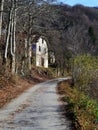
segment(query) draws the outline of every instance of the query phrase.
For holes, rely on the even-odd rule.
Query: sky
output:
[[[63,2],[64,3],[72,6],[77,4],[81,4],[85,6],[94,7],[98,7],[98,0],[58,0],[59,2]]]

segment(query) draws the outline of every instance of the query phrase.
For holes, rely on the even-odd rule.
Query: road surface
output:
[[[0,111],[0,130],[71,130],[70,125],[71,127],[71,122],[65,117],[64,112],[61,108],[62,108],[62,103],[57,99],[59,99],[59,95],[56,92],[56,87],[58,82],[65,79],[60,78],[61,79],[57,79],[49,81],[36,85],[25,92],[20,96],[16,99],[14,99],[11,103],[6,106],[1,110]],[[68,78],[64,78],[66,79]]]

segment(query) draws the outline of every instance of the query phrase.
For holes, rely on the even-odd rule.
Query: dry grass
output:
[[[4,88],[0,89],[0,108],[4,106],[4,105],[8,103],[13,99],[15,98],[27,89],[32,85],[33,84],[31,84],[26,81],[22,79],[19,79],[17,84],[9,84],[5,86],[7,87],[2,87]]]
[[[37,68],[33,68],[33,69],[30,75],[28,75],[25,77],[21,77],[17,75],[12,75],[10,71],[9,70],[5,70],[5,68],[1,68],[0,71],[1,69],[0,74],[0,108],[7,104],[8,103],[13,99],[20,95],[22,93],[26,90],[32,86],[37,83],[42,82],[48,79],[49,78],[48,74],[45,78],[45,71],[42,71],[40,67],[40,72],[41,72],[39,75],[38,70]]]
[[[98,114],[97,116],[98,112],[98,103],[97,103],[93,100],[92,100],[83,93],[79,91],[75,88],[71,88],[70,85],[69,80],[68,82],[67,81],[59,83],[58,88],[59,95],[60,94],[66,95],[63,98],[63,100],[67,101],[69,105],[68,106],[68,112],[69,112],[73,113],[74,123],[77,129],[78,130],[98,130]]]

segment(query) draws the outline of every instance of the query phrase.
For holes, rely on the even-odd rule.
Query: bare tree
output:
[[[69,44],[68,47],[69,50],[72,51],[73,55],[76,55],[80,53],[80,54],[84,51],[81,50],[81,46],[84,41],[84,35],[85,31],[84,33],[85,29],[84,31],[84,26],[80,25],[82,26],[78,25],[74,25],[73,27],[69,27],[66,33],[66,39],[67,39]]]
[[[11,9],[10,10],[9,21],[7,35],[6,43],[5,52],[5,59],[7,64],[7,58],[8,60],[7,54],[8,56],[8,49],[10,43],[10,50],[12,58],[12,72],[14,75],[15,71],[15,58],[16,44],[15,36],[16,26],[16,9],[17,11],[16,4],[16,0],[11,0]]]

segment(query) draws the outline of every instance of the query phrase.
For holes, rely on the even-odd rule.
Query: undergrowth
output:
[[[60,83],[58,89],[60,94],[64,94],[65,96],[64,95],[63,100],[68,102],[68,111],[71,113],[73,113],[73,119],[75,126],[77,129],[78,130],[98,130],[98,103],[94,100],[91,99],[86,95],[82,92],[79,91],[76,87],[72,88],[70,87],[69,83],[65,82],[61,82],[63,83]]]

